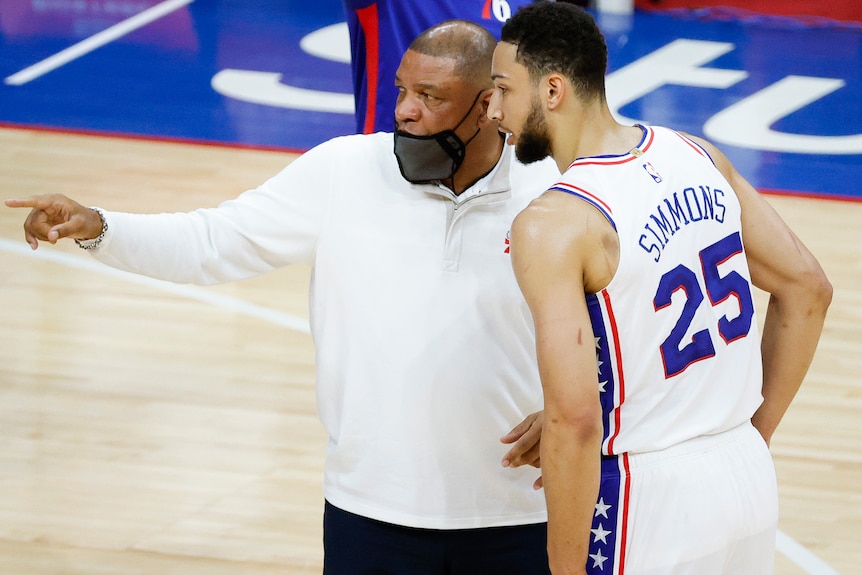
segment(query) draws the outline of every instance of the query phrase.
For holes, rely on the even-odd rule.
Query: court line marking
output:
[[[232,297],[216,293],[201,287],[183,284],[176,284],[112,268],[89,257],[75,257],[66,253],[43,248],[33,251],[24,241],[16,242],[0,238],[0,250],[31,257],[86,271],[97,273],[141,285],[154,288],[197,301],[211,304],[269,322],[301,333],[310,334],[309,320],[261,306]]]
[[[20,86],[52,71],[105,45],[172,12],[193,2],[195,0],[166,0],[83,40],[41,61],[5,78],[4,82],[8,85]]]
[[[141,285],[152,287],[177,295],[198,301],[215,305],[273,323],[301,333],[310,334],[308,321],[304,319],[228,296],[211,293],[205,288],[194,286],[176,284],[130,273],[112,268],[89,257],[75,257],[63,252],[41,249],[34,251],[23,241],[14,242],[0,237],[0,250],[47,261],[124,280]],[[841,575],[809,550],[779,529],[776,536],[776,550],[780,552],[796,565],[802,568],[807,575]]]
[[[806,574],[813,575],[840,575],[836,570],[831,567],[809,550],[782,531],[778,530],[776,536],[776,548],[792,562],[801,568]]]

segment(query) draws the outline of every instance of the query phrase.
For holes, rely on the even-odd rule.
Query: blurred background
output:
[[[0,0],[0,124],[300,151],[332,137],[354,131],[349,37],[341,0],[171,0]],[[859,198],[858,174],[862,163],[862,44],[862,4],[854,0],[696,0],[590,0],[609,44],[609,96],[620,119],[666,125],[714,140],[759,189],[789,193]],[[146,12],[150,17],[122,28],[132,17]]]

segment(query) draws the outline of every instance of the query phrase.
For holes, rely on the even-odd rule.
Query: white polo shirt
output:
[[[536,363],[532,321],[511,270],[507,237],[513,217],[560,175],[551,160],[523,167],[507,145],[496,168],[458,198],[442,186],[409,184],[401,177],[393,152],[392,133],[339,137],[310,150],[262,185],[216,207],[182,214],[139,215],[105,212],[109,230],[101,246],[91,251],[96,258],[115,267],[171,281],[210,284],[241,279],[296,262],[314,267],[310,295],[310,324],[316,348],[318,410],[329,437],[323,495],[335,506],[356,514],[405,526],[442,529],[469,528],[535,523],[547,520],[543,495],[530,487],[538,472],[534,468],[504,469],[499,462],[507,449],[498,439],[529,414],[542,408],[542,394]]]

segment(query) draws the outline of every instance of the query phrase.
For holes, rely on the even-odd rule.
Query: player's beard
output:
[[[548,126],[543,116],[539,103],[534,98],[531,102],[530,113],[524,123],[516,143],[515,150],[516,157],[520,162],[527,164],[539,161],[551,155],[551,144]]]

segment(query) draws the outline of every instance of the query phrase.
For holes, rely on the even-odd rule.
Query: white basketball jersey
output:
[[[762,369],[757,321],[751,293],[751,282],[741,235],[740,206],[735,193],[702,147],[672,129],[641,126],[645,135],[639,146],[626,155],[583,158],[575,161],[552,189],[576,195],[599,209],[618,232],[620,247],[619,269],[605,290],[587,296],[596,344],[604,422],[604,455],[659,450],[700,435],[724,432],[749,419],[762,401]]]

